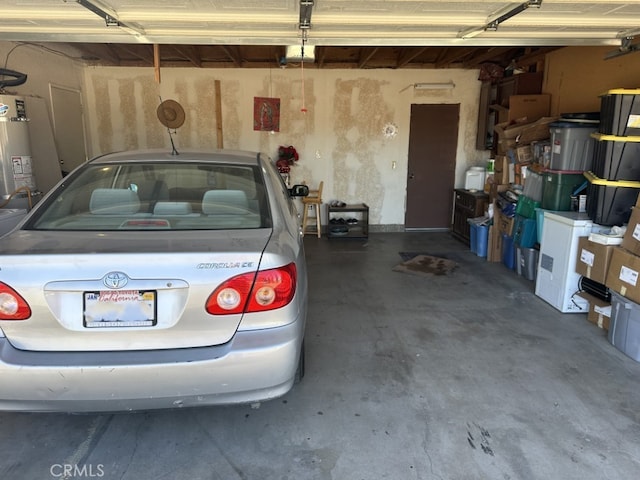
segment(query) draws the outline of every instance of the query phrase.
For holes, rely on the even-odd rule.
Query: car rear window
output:
[[[187,162],[146,162],[142,163],[102,164],[90,164],[72,175],[37,211],[25,228],[39,230],[139,230],[143,229],[170,230],[208,230],[265,228],[271,226],[269,210],[263,176],[257,166]]]

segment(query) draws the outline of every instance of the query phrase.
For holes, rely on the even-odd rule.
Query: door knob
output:
[[[416,176],[412,173],[409,174],[409,179],[414,179],[415,177]]]

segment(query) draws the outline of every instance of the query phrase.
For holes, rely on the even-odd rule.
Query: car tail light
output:
[[[294,296],[296,285],[296,267],[294,262],[283,267],[238,275],[226,281],[219,286],[215,290],[209,297],[206,304],[206,312],[215,315],[222,315],[266,311],[280,308],[290,303]]]
[[[0,320],[23,320],[28,318],[31,316],[31,312],[30,308],[26,302],[17,292],[7,285],[1,282],[0,283]]]

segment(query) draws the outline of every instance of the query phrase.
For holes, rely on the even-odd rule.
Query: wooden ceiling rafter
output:
[[[479,49],[469,58],[465,60],[464,65],[465,68],[477,68],[480,64],[484,63],[489,62],[498,58],[502,58],[509,55],[505,53],[508,50],[515,50],[513,49],[507,49],[500,47],[491,47],[486,49]]]
[[[121,60],[115,48],[110,44],[92,44],[90,47],[84,44],[80,44],[76,47],[81,51],[83,57],[88,61],[93,62],[96,58],[105,62],[110,65],[117,66],[121,66]]]
[[[528,67],[544,60],[545,56],[549,53],[557,49],[556,47],[541,47],[515,59],[519,67]]]
[[[449,67],[452,63],[464,63],[464,59],[474,53],[472,49],[458,47],[454,47],[449,49],[446,55],[442,58],[435,62],[435,68],[445,68]]]
[[[118,45],[123,51],[136,58],[142,61],[146,66],[150,66],[154,65],[154,60],[153,45],[135,45],[134,48],[127,44]]]
[[[546,53],[562,47],[428,47],[342,46],[338,47],[326,46],[315,46],[315,62],[304,66],[313,69],[356,69],[379,68],[397,69],[404,68],[418,69],[423,68],[477,68],[482,62],[493,62],[505,68],[514,59],[524,67],[542,61]],[[163,67],[182,68],[186,67],[205,68],[272,68],[281,66],[281,60],[286,54],[285,46],[245,45],[202,45],[162,44],[160,52]],[[102,44],[80,43],[78,44],[65,44],[75,49],[74,57],[95,66],[147,67],[153,65],[153,53],[151,44]]]
[[[424,47],[416,49],[403,49],[403,50],[398,57],[396,64],[396,68],[402,68],[406,66],[413,60],[422,54],[430,48],[428,47]]]
[[[360,49],[360,56],[358,60],[357,68],[360,69],[366,68],[367,64],[375,55],[379,49],[378,47],[371,48],[369,47],[365,47]]]
[[[221,45],[220,47],[234,64],[238,67],[243,67],[243,60],[240,54],[239,47],[235,46],[231,46]]]
[[[198,68],[202,68],[202,60],[201,56],[198,51],[197,46],[187,45],[172,45],[173,50],[181,56],[186,59],[194,66]]]

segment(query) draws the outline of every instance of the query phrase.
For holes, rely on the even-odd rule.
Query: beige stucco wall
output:
[[[160,98],[177,100],[186,111],[186,122],[174,134],[176,148],[216,148],[215,81],[219,79],[221,87],[224,148],[259,150],[275,157],[279,145],[294,145],[300,154],[300,161],[292,170],[292,182],[305,181],[313,186],[324,180],[324,201],[337,200],[369,203],[371,224],[404,224],[410,109],[412,103],[459,103],[461,109],[457,155],[456,186],[464,184],[464,173],[470,166],[484,164],[488,153],[475,150],[475,141],[479,91],[478,72],[474,70],[330,70],[304,69],[304,105],[308,112],[303,114],[303,82],[300,68],[274,69],[161,69],[161,84],[156,83],[153,68],[118,68],[94,67],[85,69],[85,86],[91,155],[122,149],[170,146],[169,136],[155,115]],[[253,97],[276,97],[281,99],[280,133],[253,131]],[[450,82],[456,85],[452,90],[415,90],[407,86],[418,82]],[[390,140],[383,135],[383,127],[388,121],[398,125],[398,135]]]

